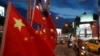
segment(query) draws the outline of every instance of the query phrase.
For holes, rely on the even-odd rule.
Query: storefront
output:
[[[82,15],[81,15],[80,19],[80,23],[79,24],[76,28],[76,35],[77,35],[79,39],[85,40],[94,39],[98,39],[99,31],[98,24],[97,20],[94,20],[93,14],[84,14]]]

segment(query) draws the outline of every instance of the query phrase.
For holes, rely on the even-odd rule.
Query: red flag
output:
[[[48,36],[44,29],[43,29],[39,26],[36,32],[48,45],[53,49],[55,48],[56,42],[49,37]]]
[[[56,39],[57,38],[57,34],[56,27],[50,15],[48,15],[46,20],[49,27],[50,31],[49,31],[54,38]]]
[[[40,24],[44,28],[45,32],[49,40],[49,41],[48,41],[49,43],[51,42],[54,46],[51,45],[53,47],[53,49],[56,47],[56,37],[57,37],[57,32],[56,32],[56,28],[50,16],[47,17],[43,16],[43,14],[41,12],[36,6],[34,12],[33,24],[36,23]],[[50,41],[50,42],[49,41]]]
[[[43,39],[36,34],[34,30],[25,20],[17,11],[14,6],[10,3],[9,2],[7,13],[8,11],[6,19],[5,27],[3,35],[2,48],[2,56],[55,56],[55,55],[51,48],[47,45]]]
[[[42,25],[46,25],[45,17],[42,16],[44,15],[42,15],[40,10],[36,7],[35,6],[34,12],[33,16],[34,14],[34,18],[32,18],[33,20],[33,25],[34,23],[35,22]]]
[[[51,34],[52,37],[54,37],[56,39],[57,35],[56,27],[50,15],[49,15],[48,11],[45,11],[45,13],[44,12],[42,13],[36,6],[34,10],[34,14],[33,15],[34,15],[34,18],[32,18],[33,19],[33,24],[35,22],[41,25],[46,29],[47,32],[49,32],[48,34]],[[46,17],[44,15],[47,15],[48,14],[48,16]],[[47,14],[45,14],[46,12]],[[44,14],[44,15],[43,14]]]

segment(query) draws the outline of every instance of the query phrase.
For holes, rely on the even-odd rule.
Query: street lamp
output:
[[[48,0],[44,0],[46,4],[47,1]]]
[[[66,22],[65,27],[68,27],[68,24]]]
[[[56,16],[56,20],[60,19],[58,18],[60,17]]]

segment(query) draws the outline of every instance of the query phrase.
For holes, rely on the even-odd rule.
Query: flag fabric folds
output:
[[[34,23],[37,23],[40,24],[42,26],[42,28],[44,28],[45,31],[48,39],[49,38],[49,41],[48,42],[50,43],[50,42],[52,42],[52,44],[54,44],[54,46],[51,45],[53,49],[56,47],[56,38],[57,38],[57,31],[56,31],[56,27],[55,24],[53,23],[53,21],[51,17],[48,13],[47,11],[45,11],[47,14],[43,13],[38,8],[38,7],[35,7],[35,9],[34,9],[34,18],[33,18],[33,25],[34,25]],[[48,15],[47,15],[48,14]],[[51,41],[50,41],[51,40]],[[50,41],[50,42],[49,42]]]
[[[36,34],[42,38],[47,44],[50,48],[54,50],[56,43],[55,41],[50,38],[49,38],[47,34],[43,28],[42,29],[40,25],[36,31]]]
[[[41,37],[37,35],[35,31],[28,23],[27,21],[26,23],[26,21],[15,8],[11,2],[9,2],[7,13],[6,20],[5,27],[3,35],[2,46],[2,54],[1,52],[2,56],[55,56],[55,53],[53,51]]]

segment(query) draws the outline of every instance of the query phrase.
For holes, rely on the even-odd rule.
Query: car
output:
[[[90,39],[92,40],[87,41],[87,46],[86,44],[88,51],[94,51],[98,52],[99,55],[100,53],[100,40],[94,39]]]

